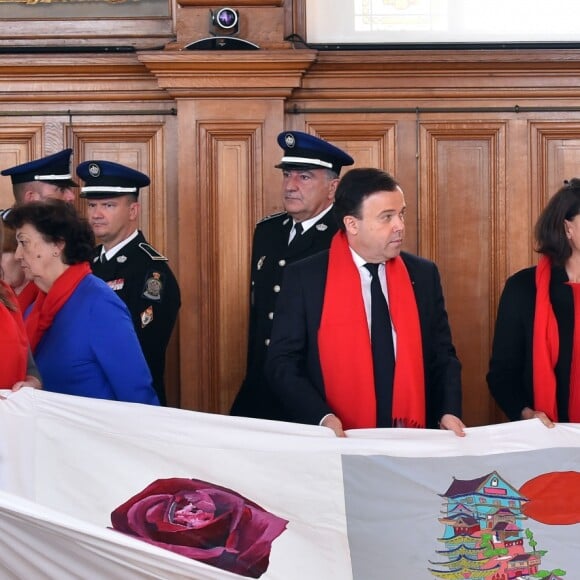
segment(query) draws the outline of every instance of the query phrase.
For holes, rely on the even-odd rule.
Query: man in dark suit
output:
[[[266,384],[263,372],[263,368],[269,342],[276,301],[280,293],[284,271],[288,264],[311,255],[329,247],[331,239],[337,230],[337,222],[331,209],[341,167],[353,164],[353,159],[343,151],[329,143],[312,135],[296,131],[288,131],[278,135],[278,143],[284,152],[278,168],[282,169],[283,177],[282,187],[284,212],[269,216],[258,223],[254,233],[251,262],[251,277],[249,327],[246,375],[231,409],[232,415],[278,420],[286,420],[286,416],[278,401]]]
[[[155,389],[161,404],[166,405],[164,378],[166,351],[177,317],[181,303],[178,283],[168,264],[168,260],[148,243],[138,227],[139,204],[138,197],[140,188],[148,186],[150,181],[147,175],[123,165],[107,161],[87,161],[77,166],[77,174],[84,182],[80,196],[87,199],[87,216],[96,238],[102,242],[97,248],[92,266],[94,274],[105,281],[126,304],[130,312],[137,335],[152,376]]]
[[[340,437],[346,429],[384,427],[440,427],[464,435],[461,419],[461,366],[453,347],[438,270],[434,263],[401,251],[406,206],[402,189],[389,174],[377,169],[353,169],[344,176],[337,188],[334,209],[341,229],[333,238],[330,249],[293,264],[286,270],[283,290],[278,300],[265,369],[266,378],[293,421],[330,427]],[[378,322],[375,307],[383,302],[382,319]],[[381,329],[387,329],[380,340],[374,338]]]

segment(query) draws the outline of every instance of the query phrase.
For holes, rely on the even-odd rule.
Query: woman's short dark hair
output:
[[[580,213],[580,179],[574,178],[564,182],[563,186],[551,197],[538,219],[535,226],[536,251],[550,258],[554,264],[562,266],[571,255],[572,250],[565,232],[564,220],[571,220]]]
[[[25,224],[30,224],[40,233],[45,241],[53,243],[64,242],[64,247],[62,257],[65,264],[72,265],[90,260],[94,252],[95,240],[92,230],[87,220],[79,215],[73,205],[57,199],[50,199],[40,202],[33,202],[18,206],[11,210],[5,219],[7,225],[15,229],[21,228]]]
[[[398,182],[388,173],[382,170],[374,168],[356,168],[347,172],[342,178],[338,185],[335,195],[334,210],[340,230],[345,231],[344,218],[349,215],[361,219],[361,209],[363,201],[369,196],[380,191],[395,191],[399,186]]]

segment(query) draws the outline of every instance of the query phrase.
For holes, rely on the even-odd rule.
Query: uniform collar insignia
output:
[[[125,263],[127,261],[127,257],[125,255],[121,255],[117,257],[116,260],[119,263]]]
[[[288,218],[287,218],[282,222],[284,226],[287,225],[290,220],[289,216]]]
[[[320,224],[318,224],[314,227],[319,231],[324,231],[328,229],[328,227],[326,224],[322,223]]]
[[[257,270],[261,270],[262,267],[266,258],[266,256],[263,256],[258,260],[257,265]]]

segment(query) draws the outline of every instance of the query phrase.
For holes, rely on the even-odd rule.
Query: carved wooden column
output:
[[[176,101],[178,122],[178,197],[179,217],[177,225],[180,282],[184,306],[180,314],[181,407],[210,412],[227,412],[245,372],[246,354],[250,250],[253,227],[258,219],[280,207],[280,173],[274,167],[282,154],[276,143],[276,135],[284,129],[284,104],[292,90],[300,86],[302,77],[315,58],[316,52],[307,50],[275,50],[271,51],[168,51],[161,53],[139,53],[138,58],[156,77],[160,87],[166,90]]]

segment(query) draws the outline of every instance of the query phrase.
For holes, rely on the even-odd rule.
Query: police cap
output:
[[[10,176],[13,184],[37,181],[50,183],[58,186],[67,187],[78,187],[77,183],[72,180],[72,176],[70,170],[70,161],[72,150],[69,148],[48,156],[9,168],[1,171],[1,175]]]
[[[324,140],[312,135],[298,131],[286,131],[278,135],[277,142],[285,152],[280,162],[276,167],[281,169],[304,168],[310,169],[315,168],[323,168],[331,170],[339,174],[342,167],[351,165],[355,162],[352,157],[337,147]]]
[[[76,170],[78,177],[84,181],[85,185],[81,188],[80,197],[91,199],[101,199],[131,195],[138,196],[140,188],[148,186],[151,182],[148,176],[131,168],[114,162],[101,160],[94,160],[81,163]]]

